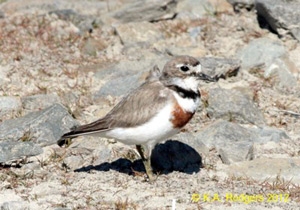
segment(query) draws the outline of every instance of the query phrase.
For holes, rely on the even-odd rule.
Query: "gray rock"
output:
[[[5,180],[1,182],[1,189],[2,191],[0,195],[0,210],[5,203],[16,202],[23,202],[23,201],[22,197],[18,194],[19,193],[12,190],[6,191],[5,192],[5,188],[6,190],[8,186],[12,186],[8,183],[7,184]],[[2,171],[3,173],[3,170]],[[4,193],[3,191],[4,190]]]
[[[186,45],[183,43],[179,45],[168,45],[164,44],[164,41],[160,41],[160,42],[155,44],[154,47],[158,49],[159,51],[164,52],[165,52],[170,55],[189,55],[195,57],[199,56],[203,56],[207,54],[207,49],[200,43],[196,43],[193,45]]]
[[[186,142],[195,148],[204,144],[206,148],[200,151],[205,154],[209,149],[216,148],[221,158],[223,163],[228,164],[248,160],[252,160],[254,157],[254,153],[253,148],[254,143],[266,143],[270,141],[278,142],[289,137],[285,132],[276,128],[268,127],[253,127],[247,128],[237,124],[226,121],[219,121],[199,132],[191,137],[188,136],[187,139],[190,139],[194,141],[184,141]],[[180,134],[176,136],[178,136],[187,134]],[[181,140],[180,137],[177,139]],[[200,149],[195,149],[198,151]],[[186,137],[182,138],[186,139]]]
[[[100,1],[90,1],[84,2],[76,0],[71,2],[67,0],[62,0],[58,2],[56,1],[24,1],[19,4],[14,3],[14,1],[8,1],[0,7],[1,11],[5,11],[5,15],[10,15],[15,12],[30,13],[34,13],[38,12],[44,15],[48,14],[51,15],[55,14],[59,18],[65,21],[70,22],[76,26],[80,35],[85,32],[92,32],[96,28],[103,25],[102,18],[103,14],[105,16],[109,9],[108,7],[118,8],[119,2],[115,1],[106,2]]]
[[[182,1],[178,1],[178,4],[176,9],[178,14],[177,14],[176,18],[191,19],[195,19],[203,17],[205,15],[210,14],[214,14],[215,10],[208,0],[204,0],[180,0]]]
[[[56,208],[53,210],[72,210],[69,208]]]
[[[137,87],[144,82],[143,75],[149,72],[156,64],[160,70],[165,64],[169,59],[168,57],[158,56],[154,56],[154,57],[137,61],[136,60],[130,61],[131,60],[122,61],[116,64],[107,67],[99,71],[95,75],[95,77],[100,79],[104,81],[107,81],[95,95],[94,97],[97,98],[101,97],[105,97],[109,95],[116,96],[121,96],[125,94],[129,93],[129,91]]]
[[[21,201],[9,201],[11,202],[6,202],[1,205],[0,208],[2,210],[25,210],[29,209],[29,206],[27,202]]]
[[[54,0],[46,1],[42,1],[35,0],[31,1],[24,1],[18,4],[14,1],[6,1],[5,4],[0,5],[0,9],[4,11],[9,15],[20,12],[23,13],[32,13],[39,12],[39,14],[54,13],[60,18],[64,20],[69,21],[81,29],[88,30],[88,27],[80,27],[84,25],[87,26],[94,26],[95,22],[100,21],[99,14],[103,14],[107,12],[108,8],[108,3],[101,1],[82,1],[76,0],[74,1],[62,0],[58,2]],[[118,1],[110,1],[109,4],[110,6],[115,7]]]
[[[123,47],[122,48],[120,51],[122,54],[126,55],[127,58],[131,58],[129,60],[137,59],[136,60],[136,62],[142,61],[146,59],[152,59],[153,55],[155,57],[157,53],[157,51],[155,52],[152,51],[154,50],[148,50],[151,49],[151,43],[145,42],[135,42],[137,43],[133,43],[126,45],[119,44]],[[140,50],[137,50],[138,49]]]
[[[242,69],[247,70],[251,73],[260,77],[264,77],[266,79],[271,79],[272,84],[278,89],[283,91],[291,89],[297,86],[297,80],[291,72],[295,71],[296,67],[290,60],[284,46],[280,42],[271,40],[266,38],[261,38],[252,41],[245,47],[237,53],[237,57],[239,57],[242,61]],[[262,73],[256,70],[262,70],[263,75]]]
[[[23,157],[34,156],[42,153],[43,151],[41,147],[37,145],[32,142],[26,142],[8,141],[0,141],[0,163],[4,163],[10,161],[11,161],[19,159]]]
[[[0,84],[1,86],[5,85],[6,82],[9,82],[9,79],[7,77],[7,72],[8,74],[7,68],[3,67],[5,66],[0,65]],[[0,64],[2,61],[2,59],[0,55]]]
[[[122,43],[125,45],[131,44],[135,44],[138,42],[142,42],[151,43],[163,38],[163,35],[161,31],[151,23],[147,22],[129,22],[131,23],[126,23],[115,26],[115,29],[120,38]]]
[[[9,113],[16,112],[20,111],[22,107],[21,101],[18,97],[8,96],[3,96],[1,97],[0,98],[0,117],[4,115]]]
[[[255,142],[262,143],[266,143],[270,141],[277,142],[278,142],[283,139],[289,139],[289,136],[282,130],[276,128],[268,127],[264,127],[260,128],[248,128],[252,131],[256,133],[259,137],[260,138],[254,139],[252,140]]]
[[[264,77],[266,79],[271,79],[271,80],[276,88],[281,91],[290,90],[296,87],[297,87],[297,80],[293,75],[292,73],[291,73],[293,69],[293,65],[291,65],[291,60],[290,62],[288,58],[284,57],[276,59],[272,64],[271,64],[265,68]]]
[[[176,15],[175,10],[177,4],[177,0],[162,0],[164,1],[158,0],[143,0],[141,1],[134,1],[133,3],[129,4],[113,13],[113,17],[124,23],[133,22],[147,21],[151,22],[168,19],[172,18]]]
[[[237,11],[238,11],[242,9],[242,8],[251,9],[254,7],[255,0],[226,0],[231,4],[232,4],[236,12]]]
[[[237,57],[242,61],[241,67],[244,69],[248,70],[255,67],[260,66],[264,66],[262,65],[269,66],[276,59],[286,54],[286,51],[283,45],[280,43],[267,38],[260,38],[252,41],[246,46],[237,53]]]
[[[77,125],[77,123],[63,106],[59,104],[55,104],[45,109],[37,112],[27,114],[26,116],[16,119],[7,120],[0,124],[0,140],[6,140],[19,141],[17,140],[29,141],[37,143],[42,146],[49,145],[54,143],[66,132],[73,126]]]
[[[0,18],[5,18],[5,14],[1,9],[0,12]]]
[[[68,168],[72,170],[78,169],[84,165],[88,165],[92,164],[95,165],[99,165],[103,163],[108,161],[111,157],[111,149],[104,145],[102,141],[98,138],[91,137],[87,136],[83,138],[74,139],[72,143],[69,147],[67,151],[64,155],[64,157],[65,157],[63,161]]]
[[[95,165],[99,165],[107,161],[109,161],[112,155],[112,150],[106,146],[104,145],[99,145],[99,141],[97,141],[98,143],[97,147],[94,148],[96,149],[92,152],[92,156],[93,164]]]
[[[115,96],[121,96],[125,94],[129,93],[129,91],[137,87],[139,83],[138,81],[142,74],[142,72],[135,74],[135,72],[129,72],[131,71],[124,72],[123,70],[123,75],[121,74],[117,74],[119,75],[115,78],[106,82],[104,86],[101,88],[99,92],[95,94],[95,98],[99,98],[98,97],[110,95]]]
[[[186,144],[190,146],[196,150],[199,154],[203,154],[207,155],[209,153],[209,149],[197,136],[192,134],[193,133],[186,132],[182,132],[172,137],[172,139],[177,140]]]
[[[30,111],[38,111],[46,108],[56,103],[60,103],[60,99],[57,95],[51,94],[37,94],[39,95],[35,95],[24,97],[21,99],[23,108]]]
[[[199,58],[200,64],[201,62],[203,72],[213,77],[217,76],[219,78],[226,78],[228,77],[237,75],[241,65],[241,61],[237,59],[215,58],[217,57],[202,57],[204,58]]]
[[[240,91],[235,89],[228,90],[226,89],[217,88],[209,90],[209,94],[207,112],[210,117],[219,118],[225,119],[231,121],[236,121],[240,123],[248,123],[258,125],[264,125],[264,120],[263,116],[261,112],[247,95]]]
[[[30,163],[27,163],[21,167],[20,172],[24,174],[34,171],[36,172],[41,170],[43,165],[44,164],[39,163],[41,162],[35,161],[37,162],[33,162],[27,161]]]
[[[92,32],[92,30],[100,25],[102,25],[102,22],[98,19],[96,17],[85,15],[80,14],[71,9],[63,9],[59,10],[49,11],[50,16],[52,14],[59,16],[57,17],[63,20],[72,22],[73,24],[79,28],[81,33],[84,32]]]
[[[93,56],[97,55],[97,52],[102,51],[107,47],[106,43],[99,40],[94,40],[96,39],[90,37],[86,39],[81,51],[86,54],[89,55]]]
[[[6,15],[10,15],[15,12],[25,12],[37,10],[37,9],[41,11],[42,10],[55,10],[59,4],[51,3],[53,2],[48,2],[47,4],[43,1],[26,1],[16,5],[15,2],[16,1],[5,1],[5,4],[0,4],[0,6],[3,8],[0,8],[8,14]]]
[[[111,157],[111,150],[105,146],[101,146],[99,140],[97,142],[98,144],[92,149],[87,150],[86,148],[75,148],[70,149],[67,155],[70,155],[63,159],[64,164],[70,169],[73,170],[79,169],[81,166],[92,164],[96,166],[108,161]],[[86,142],[87,145],[90,142]],[[85,156],[85,158],[82,157]]]
[[[293,183],[300,183],[300,158],[272,158],[274,159],[266,158],[260,158],[252,161],[248,161],[235,163],[229,166],[226,171],[229,175],[237,177],[244,176],[257,180],[266,181],[264,180],[273,181],[282,181],[289,182],[291,179]]]
[[[203,27],[197,26],[196,27],[192,27],[188,29],[189,36],[193,39],[196,40],[197,37],[200,36],[202,28]]]
[[[256,8],[258,15],[264,18],[273,30],[280,34],[280,29],[288,30],[299,42],[300,40],[300,1],[298,0],[288,0],[290,1],[284,0],[256,0],[255,8]]]
[[[257,134],[237,124],[225,121],[219,121],[208,127],[200,132],[201,133],[196,134],[198,141],[202,141],[208,148],[216,148],[220,155],[222,160],[226,164],[230,164],[236,162],[253,159],[254,154],[253,153],[253,140],[259,138]]]
[[[77,169],[81,166],[83,165],[84,161],[84,159],[80,156],[68,156],[70,157],[66,157],[64,160],[64,165],[69,169],[73,170]]]

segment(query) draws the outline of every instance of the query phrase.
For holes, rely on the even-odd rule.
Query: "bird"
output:
[[[200,103],[200,92],[198,88],[201,80],[208,82],[215,82],[216,78],[207,75],[203,73],[199,60],[191,56],[185,55],[176,56],[169,60],[161,70],[156,66],[151,70],[149,75],[143,84],[131,92],[126,96],[103,117],[91,123],[72,128],[70,132],[66,133],[58,140],[57,145],[62,146],[68,143],[73,138],[84,135],[90,135],[108,138],[112,138],[126,145],[136,145],[136,148],[142,160],[149,182],[153,181],[156,179],[151,166],[151,153],[156,144],[169,138],[178,133],[188,123],[195,113]]]

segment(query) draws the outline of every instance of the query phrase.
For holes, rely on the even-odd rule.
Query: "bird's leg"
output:
[[[136,145],[136,148],[140,155],[142,159],[146,172],[146,173],[148,177],[150,182],[154,181],[155,179],[155,177],[152,170],[151,163],[151,151],[147,151],[146,149],[147,157],[144,156],[144,154],[143,149],[141,145]]]

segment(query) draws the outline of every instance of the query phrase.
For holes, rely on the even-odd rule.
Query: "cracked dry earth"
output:
[[[118,62],[131,61],[137,63],[166,56],[172,52],[185,52],[197,57],[210,56],[232,58],[238,50],[252,41],[262,37],[280,41],[286,50],[297,71],[294,75],[299,74],[300,44],[288,34],[279,39],[277,35],[259,27],[255,11],[243,10],[236,14],[229,5],[218,13],[194,20],[186,19],[165,20],[152,23],[154,27],[166,37],[157,41],[141,44],[124,44],[110,22],[93,29],[92,33],[78,33],[78,27],[69,21],[60,19],[57,15],[46,13],[42,10],[28,12],[19,11],[0,19],[0,85],[0,95],[22,98],[30,96],[46,94],[53,103],[59,102],[64,105],[80,124],[90,122],[104,115],[121,99],[121,95],[105,95],[98,97],[96,93],[110,80],[114,80],[114,75],[102,77],[103,69]],[[158,174],[157,180],[153,183],[147,182],[137,154],[131,146],[127,146],[110,139],[87,137],[79,137],[67,148],[61,148],[54,144],[43,146],[43,153],[37,156],[22,158],[1,164],[0,169],[0,199],[1,209],[152,209],[290,209],[299,209],[300,201],[299,177],[289,179],[278,174],[271,178],[255,179],[249,175],[250,171],[255,171],[255,167],[239,175],[232,175],[229,170],[236,170],[221,160],[219,151],[215,148],[205,148],[197,150],[202,158],[202,162],[200,170],[186,172],[170,171]],[[263,77],[261,69],[253,68],[251,73],[242,70],[234,77],[229,77],[214,84],[203,84],[200,88],[204,105],[200,108],[190,123],[184,128],[183,133],[196,133],[219,120],[208,116],[205,104],[209,97],[210,89],[221,87],[227,89],[235,88],[240,89],[253,100],[263,115],[266,125],[284,130],[289,137],[278,142],[258,143],[254,146],[254,160],[261,158],[299,158],[300,153],[299,92],[299,76],[295,86],[280,92],[275,87],[276,79]],[[2,115],[1,122],[11,119],[17,119],[34,111],[42,110],[48,99],[44,99],[40,104],[21,108]],[[196,38],[189,35],[189,29],[200,26],[201,30]],[[124,1],[116,1],[116,9]],[[30,140],[30,134],[22,140]],[[132,161],[136,167],[131,168]],[[270,166],[264,165],[266,171]],[[143,75],[138,81],[143,81]]]

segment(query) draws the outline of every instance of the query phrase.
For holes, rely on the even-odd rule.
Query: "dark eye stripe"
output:
[[[183,65],[183,66],[180,67],[181,70],[185,72],[189,70],[190,70],[188,66]]]
[[[193,68],[194,67],[200,64],[200,62],[198,60],[197,62],[193,64]]]

